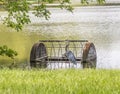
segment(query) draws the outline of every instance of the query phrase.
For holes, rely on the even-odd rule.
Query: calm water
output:
[[[28,32],[34,32],[38,34],[39,35],[43,35],[47,38],[45,39],[50,39],[53,37],[56,39],[62,39],[60,38],[67,39],[87,39],[95,44],[97,52],[98,59],[97,62],[97,68],[118,68],[120,69],[120,28],[120,6],[99,6],[95,7],[83,7],[75,8],[74,12],[72,13],[65,11],[67,10],[54,9],[50,9],[52,13],[51,16],[51,17],[47,22],[44,18],[40,18],[34,17],[34,16],[31,12],[30,15],[32,22],[33,23],[27,26],[26,25],[26,29],[30,31]]]
[[[74,12],[72,13],[68,12],[64,10],[54,9],[50,9],[52,13],[51,18],[49,21],[43,20],[45,19],[41,19],[34,17],[31,13],[32,20],[32,24],[28,27],[29,31],[33,32],[37,32],[36,31],[42,34],[47,34],[45,35],[53,36],[57,39],[59,39],[62,37],[64,37],[66,39],[87,39],[90,41],[94,42],[94,43],[96,47],[98,59],[97,62],[97,68],[120,68],[120,26],[120,6],[108,6],[100,7],[102,6],[98,6],[96,7],[83,7],[75,8]]]

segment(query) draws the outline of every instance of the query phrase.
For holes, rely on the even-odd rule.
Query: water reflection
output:
[[[47,21],[42,18],[42,19],[35,17],[30,13],[30,15],[32,18],[32,24],[31,24],[26,28],[31,32],[36,32],[39,34],[41,34],[52,37],[52,36],[56,39],[62,39],[60,38],[67,39],[87,39],[95,43],[98,55],[97,69],[98,68],[120,68],[120,51],[119,47],[120,43],[120,36],[119,38],[120,32],[120,27],[119,29],[120,23],[120,6],[106,6],[102,7],[99,6],[95,7],[84,7],[76,8],[73,14],[68,12],[64,10],[64,11],[57,9],[50,9],[52,12],[51,19],[48,21]],[[49,39],[51,38],[47,37],[45,38]]]

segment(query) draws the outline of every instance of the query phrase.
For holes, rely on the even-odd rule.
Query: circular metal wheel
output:
[[[82,60],[83,68],[96,68],[97,56],[95,47],[93,43],[87,42],[85,45],[85,46],[83,50],[83,55]]]
[[[30,57],[30,66],[33,67],[38,67],[43,68],[47,67],[47,61],[46,63],[47,54],[45,45],[42,43],[35,43],[32,48],[31,50]]]

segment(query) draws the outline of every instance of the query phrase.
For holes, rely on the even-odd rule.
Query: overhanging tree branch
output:
[[[30,3],[27,2],[27,0],[0,0],[2,3],[3,1],[4,9],[6,9],[8,11],[8,15],[9,16],[5,17],[4,21],[5,22],[3,23],[9,27],[13,28],[18,31],[22,30],[23,26],[26,24],[27,24],[31,22],[30,19],[30,18],[28,13],[30,9],[31,11],[30,7]],[[54,1],[58,1],[60,5],[59,6],[62,10],[63,8],[71,12],[73,11],[73,7],[69,4],[71,4],[70,0],[39,0],[36,2],[38,2],[36,7],[34,8],[34,12],[32,12],[36,15],[34,16],[41,17],[45,17],[45,18],[47,21],[50,17],[51,12],[48,10],[46,4],[51,3]],[[93,1],[91,0],[81,0],[81,3],[84,4],[89,4],[90,1]],[[106,1],[104,0],[95,0],[100,4],[102,4]]]

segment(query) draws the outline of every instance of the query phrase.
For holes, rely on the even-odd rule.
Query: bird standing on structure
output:
[[[67,42],[65,49],[66,52],[65,55],[69,60],[70,62],[76,65],[77,65],[76,59],[73,53],[71,53],[73,52],[68,50],[69,42]]]

